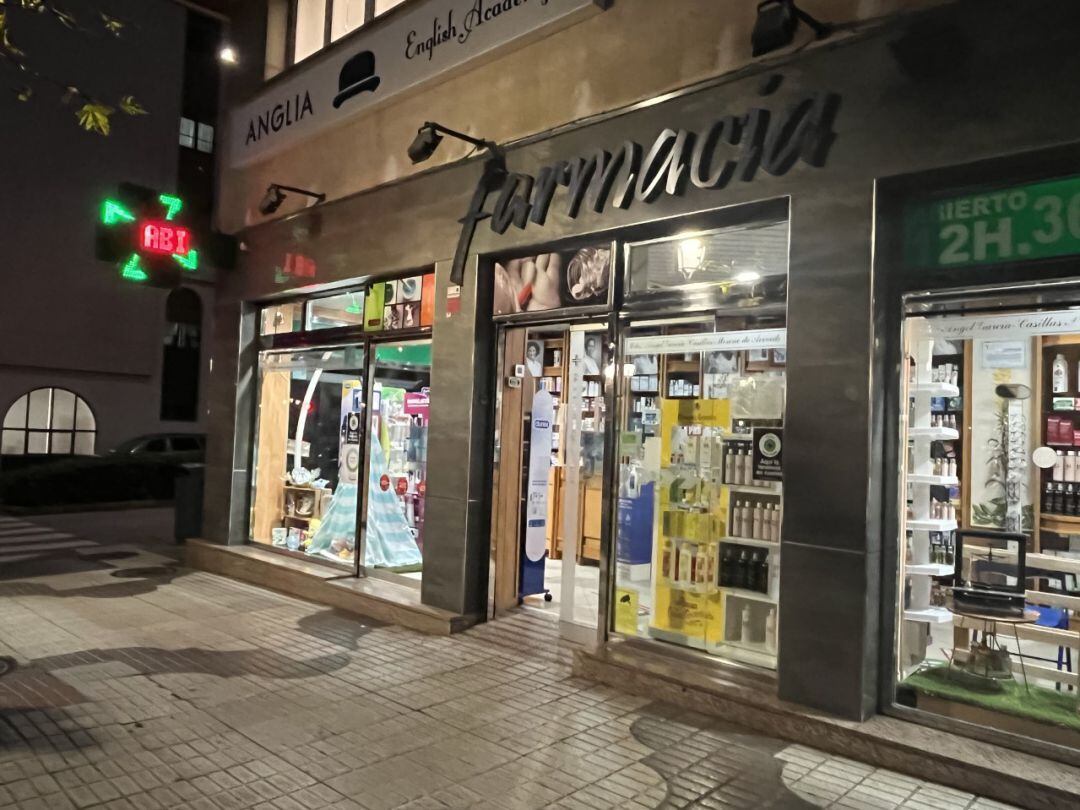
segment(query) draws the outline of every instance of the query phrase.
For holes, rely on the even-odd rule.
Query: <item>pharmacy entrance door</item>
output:
[[[604,471],[607,450],[612,371],[607,324],[564,324],[506,327],[500,329],[492,534],[492,606],[493,616],[519,606],[558,621],[562,634],[588,645],[596,641],[602,602],[602,538],[607,537],[607,488]]]

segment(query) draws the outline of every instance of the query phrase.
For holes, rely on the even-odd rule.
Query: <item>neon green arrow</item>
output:
[[[178,213],[183,209],[183,201],[177,196],[165,194],[160,194],[159,201],[167,208],[166,221],[172,221]]]
[[[140,265],[140,258],[138,254],[132,254],[128,261],[123,265],[121,275],[122,277],[131,281],[142,282],[148,280],[149,276],[145,272]]]
[[[113,225],[119,222],[135,222],[135,216],[131,213],[120,203],[110,199],[106,199],[103,204],[102,209],[102,220],[105,225]]]
[[[187,271],[196,271],[198,268],[198,255],[197,250],[190,250],[186,256],[181,256],[173,253],[173,259]]]

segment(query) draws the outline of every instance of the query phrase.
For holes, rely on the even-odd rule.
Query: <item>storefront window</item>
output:
[[[786,224],[686,237],[629,248],[630,273],[657,290],[681,281],[694,284],[694,274],[672,275],[676,253],[694,239],[693,252],[700,266],[726,267],[727,280],[713,282],[747,314],[669,319],[632,325],[621,346],[619,472],[613,629],[618,633],[667,641],[769,669],[776,667],[781,525],[783,508],[782,445],[786,384],[786,316],[751,306],[763,302],[782,303],[786,276]],[[743,257],[757,257],[754,273],[741,269]]]
[[[788,254],[788,228],[786,223],[772,223],[758,226],[731,228],[700,234],[689,234],[634,246],[629,255],[629,285],[631,293],[654,292],[705,285],[720,286],[732,301],[751,301],[766,294],[782,291],[787,276]]]
[[[296,553],[350,565],[355,556],[358,485],[363,462],[361,439],[364,414],[364,350],[361,345],[288,352],[262,352],[259,359],[259,390],[251,531],[251,540]]]
[[[357,290],[338,295],[314,299],[307,303],[307,317],[306,324],[308,330],[317,330],[346,327],[362,327],[364,322],[364,290]]]
[[[427,475],[427,453],[431,366],[431,341],[382,344],[374,348],[366,528],[364,538],[364,565],[374,568],[381,568],[416,579],[420,579],[424,530],[424,510]]]
[[[1072,747],[1080,745],[1076,666],[1079,647],[1076,612],[1080,607],[1080,401],[1080,311],[1064,310],[907,318],[904,333],[907,378],[902,403],[907,450],[903,468],[899,572],[898,703]]]
[[[260,335],[286,334],[298,331],[302,328],[302,323],[303,306],[301,302],[290,302],[263,307],[260,314]]]

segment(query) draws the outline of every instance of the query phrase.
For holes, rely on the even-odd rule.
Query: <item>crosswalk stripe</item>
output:
[[[28,524],[21,526],[6,526],[0,527],[0,535],[11,534],[23,532],[29,532],[54,531],[50,527]]]

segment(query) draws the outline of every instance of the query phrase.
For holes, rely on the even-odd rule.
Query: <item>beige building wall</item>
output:
[[[331,201],[464,157],[471,147],[447,138],[431,160],[413,167],[405,151],[423,121],[432,120],[503,144],[622,107],[737,70],[751,61],[751,34],[758,0],[615,0],[610,9],[528,45],[504,52],[498,57],[441,81],[435,80],[420,89],[255,164],[222,172],[218,226],[228,233],[297,211],[305,202],[293,194],[272,218],[263,217],[256,207],[270,182],[301,186],[325,193]],[[800,0],[799,6],[824,22],[871,24],[876,19],[939,4],[945,0]],[[816,44],[809,29],[802,25],[790,50],[827,46],[832,39]],[[859,26],[846,26],[833,37],[848,35]],[[784,51],[765,58],[782,60]]]

